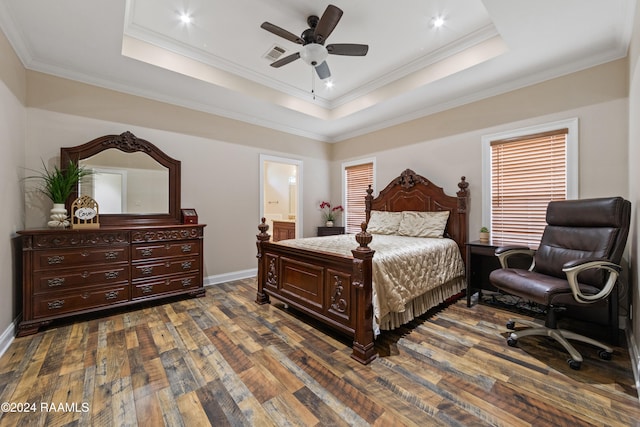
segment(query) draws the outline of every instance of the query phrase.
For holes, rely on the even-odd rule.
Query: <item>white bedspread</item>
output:
[[[379,324],[380,320],[389,313],[403,313],[407,305],[416,297],[464,275],[464,267],[458,247],[454,240],[443,238],[421,238],[391,235],[374,235],[370,248],[376,251],[373,258],[373,291],[374,323]],[[353,235],[336,235],[338,236],[315,237],[279,241],[278,244],[312,250],[352,256],[351,250],[355,249],[358,245]]]

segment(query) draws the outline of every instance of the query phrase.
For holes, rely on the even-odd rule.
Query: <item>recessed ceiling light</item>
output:
[[[443,26],[445,21],[443,17],[438,17],[440,16],[432,18],[431,22],[433,27],[435,28],[439,28]]]
[[[180,20],[185,24],[190,24],[192,21],[192,17],[185,13],[182,13],[180,16]]]

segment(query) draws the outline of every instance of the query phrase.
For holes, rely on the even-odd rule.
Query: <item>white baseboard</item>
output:
[[[16,326],[18,322],[18,319],[15,319],[5,330],[0,337],[0,358],[4,354],[14,340],[16,331]]]
[[[633,332],[627,319],[626,326],[626,337],[634,376],[635,384],[636,389],[638,393],[638,398],[640,401],[640,354],[638,344],[635,340]]]
[[[204,278],[204,286],[209,286],[227,282],[237,280],[253,277],[257,275],[257,268],[253,268],[255,269],[251,269],[233,272],[217,275],[209,276]]]

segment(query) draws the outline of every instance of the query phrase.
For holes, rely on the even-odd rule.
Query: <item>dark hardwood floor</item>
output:
[[[467,308],[463,299],[396,331],[383,333],[376,344],[382,356],[366,367],[350,359],[349,341],[317,330],[311,322],[302,320],[278,303],[260,306],[254,303],[256,291],[253,278],[209,287],[204,298],[181,300],[53,327],[32,336],[16,339],[0,360],[0,402],[36,404],[26,412],[0,412],[0,426],[216,426],[231,425],[286,426],[401,425],[514,426],[636,426],[640,417],[640,404],[626,347],[616,347],[612,361],[600,360],[594,347],[578,345],[585,358],[581,371],[570,370],[561,347],[544,338],[524,338],[517,349],[505,344],[507,311],[486,305]]]

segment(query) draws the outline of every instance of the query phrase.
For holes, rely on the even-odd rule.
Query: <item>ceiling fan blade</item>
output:
[[[322,79],[330,78],[331,74],[330,70],[326,61],[323,61],[320,65],[316,66],[315,69],[319,78]]]
[[[335,28],[342,16],[343,12],[341,9],[333,5],[328,5],[325,11],[319,21],[315,29],[314,34],[314,38],[316,43],[323,44]]]
[[[304,44],[303,39],[288,31],[282,28],[268,22],[264,22],[263,22],[260,27],[276,35],[298,44]]]
[[[289,63],[294,61],[300,58],[300,54],[301,53],[297,52],[295,53],[280,59],[270,64],[273,67],[278,68]]]
[[[355,56],[365,56],[368,51],[368,45],[358,44],[331,44],[326,46],[327,52],[330,54],[338,55]]]

